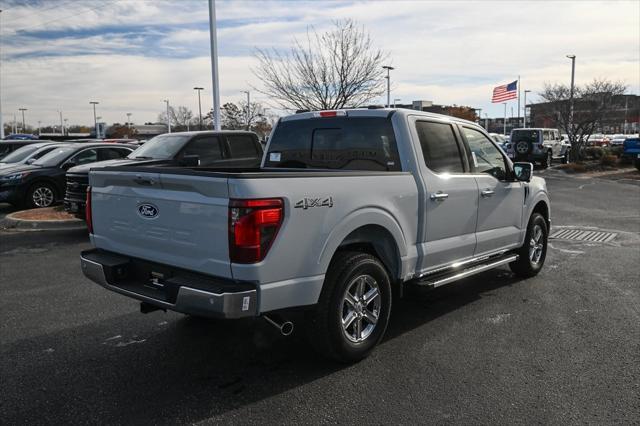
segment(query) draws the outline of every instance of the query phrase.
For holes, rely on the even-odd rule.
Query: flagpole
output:
[[[519,127],[520,125],[520,75],[518,75],[518,81],[517,85],[518,89],[518,117],[516,126]],[[526,106],[525,107],[526,109]]]

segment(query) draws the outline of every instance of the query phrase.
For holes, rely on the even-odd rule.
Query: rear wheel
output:
[[[565,164],[569,164],[570,162],[570,150],[566,150],[566,151],[562,159],[562,163]]]
[[[332,262],[326,276],[319,303],[314,311],[309,314],[308,322],[310,342],[317,351],[330,358],[343,362],[356,362],[366,357],[382,338],[388,325],[392,299],[390,281],[387,271],[377,258],[366,253],[352,252],[339,252]]]
[[[552,164],[552,153],[551,151],[547,151],[545,158],[543,162],[542,167],[545,169],[549,168]]]
[[[516,252],[519,256],[518,260],[509,264],[511,270],[518,276],[526,278],[537,275],[542,268],[546,257],[547,248],[548,232],[547,224],[543,216],[538,213],[533,213],[529,221],[524,243]]]
[[[36,208],[49,207],[54,204],[56,197],[56,193],[55,188],[50,184],[45,182],[41,182],[35,184],[28,190],[26,198],[25,203],[28,208]]]

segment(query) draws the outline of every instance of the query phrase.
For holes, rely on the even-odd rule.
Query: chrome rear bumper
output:
[[[183,313],[205,317],[231,319],[258,316],[257,303],[257,293],[255,289],[247,290],[246,288],[238,291],[216,291],[190,287],[187,280],[183,279],[178,287],[175,302],[164,300],[159,297],[153,297],[136,290],[136,286],[143,290],[144,283],[135,283],[134,285],[115,282],[113,278],[109,280],[106,276],[113,275],[105,272],[105,268],[126,268],[126,264],[118,265],[107,265],[101,262],[94,249],[81,254],[81,267],[85,276],[108,290],[151,304],[163,309],[167,309]]]

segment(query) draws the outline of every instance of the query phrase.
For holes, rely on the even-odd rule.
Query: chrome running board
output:
[[[435,275],[425,277],[415,282],[416,285],[434,288],[480,273],[492,269],[496,267],[516,261],[520,257],[514,254],[501,257],[497,259],[493,259],[488,263],[474,265],[462,270],[453,272],[453,273],[444,275],[442,274],[433,274]]]

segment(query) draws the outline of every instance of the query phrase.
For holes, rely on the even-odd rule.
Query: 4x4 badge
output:
[[[326,207],[330,208],[333,207],[333,201],[332,197],[328,197],[312,198],[305,197],[295,203],[294,207],[299,208],[306,209],[316,207]]]

